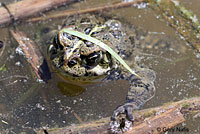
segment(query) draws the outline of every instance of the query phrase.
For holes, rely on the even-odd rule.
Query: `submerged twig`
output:
[[[37,81],[41,82],[41,80],[47,81],[48,80],[51,78],[47,63],[39,49],[39,48],[34,41],[29,38],[28,38],[26,34],[20,31],[15,31],[11,30],[11,33],[22,49],[25,54],[26,57],[28,61],[31,65],[32,68],[37,78]]]
[[[142,2],[146,2],[146,0],[132,0],[134,1],[126,2],[121,2],[113,4],[106,5],[92,8],[80,10],[68,10],[57,12],[56,13],[45,16],[33,18],[26,21],[30,22],[34,22],[44,20],[52,19],[62,17],[74,15],[79,14],[89,13],[96,12],[104,11],[114,9],[128,7],[132,6],[134,4],[138,4]]]
[[[25,54],[27,59],[28,59],[28,61],[31,65],[31,66],[33,69],[38,79],[41,79],[41,76],[40,76],[38,71],[41,64],[42,64],[41,62],[43,61],[43,57],[40,51],[33,41],[25,35],[25,33],[19,31],[15,31],[11,30],[11,33],[15,39],[19,44],[19,45],[22,49]]]
[[[77,113],[73,112],[73,114],[77,120],[81,123],[83,123],[82,119],[80,117]]]
[[[150,6],[156,11],[160,14],[161,14],[164,19],[168,22],[170,26],[174,28],[183,38],[185,40],[194,48],[199,52],[200,52],[200,25],[197,18],[196,17],[193,13],[182,6],[180,5],[178,1],[174,0],[149,0]]]
[[[21,1],[15,2],[6,6],[6,8],[4,7],[0,7],[0,14],[1,12],[0,19],[0,25],[4,24],[8,24],[13,20],[17,20],[22,19],[29,16],[34,15],[40,12],[45,11],[49,9],[63,4],[67,4],[71,2],[73,2],[73,0],[23,0]],[[12,16],[12,17],[9,16],[13,15]]]
[[[28,79],[28,77],[26,76],[16,75],[12,75],[14,76],[10,76],[5,78],[0,79],[0,81],[2,81],[13,78],[23,78]]]
[[[14,84],[18,82],[18,80],[16,80],[6,85],[7,86],[13,85]]]
[[[185,100],[180,100],[182,101],[168,103],[162,106],[138,111],[135,111],[133,114],[135,118],[134,125],[131,131],[125,132],[125,134],[133,134],[131,133],[138,134],[146,134],[148,133],[159,134],[167,130],[164,128],[171,128],[185,121],[184,116],[184,115],[188,114],[192,114],[200,112],[200,97],[195,97],[197,98],[193,98]],[[61,128],[55,128],[49,129],[48,134],[52,134],[71,133],[83,133],[92,134],[96,133],[107,134],[110,132],[108,131],[110,118],[104,118],[99,120],[90,122],[88,123],[84,123],[67,127]],[[43,134],[43,131],[39,131],[38,134]]]

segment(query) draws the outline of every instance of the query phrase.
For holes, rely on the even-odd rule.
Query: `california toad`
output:
[[[125,104],[119,106],[114,112],[111,118],[111,130],[114,132],[124,131],[128,129],[131,125],[130,124],[134,121],[134,117],[132,115],[132,111],[140,108],[148,100],[153,96],[154,92],[154,83],[155,75],[153,71],[149,69],[138,67],[134,62],[129,60],[134,56],[135,42],[137,41],[135,33],[133,26],[123,24],[119,20],[115,19],[109,19],[105,18],[95,15],[91,15],[87,14],[74,17],[69,17],[64,23],[63,28],[68,28],[82,32],[95,38],[102,41],[109,46],[123,58],[126,62],[141,78],[139,78],[129,72],[124,68],[120,64],[113,56],[105,50],[101,48],[97,45],[90,42],[64,32],[59,31],[53,40],[48,49],[50,60],[56,69],[57,69],[62,73],[63,77],[68,78],[73,82],[78,83],[85,83],[98,80],[105,81],[124,79],[129,81],[130,85],[126,99]],[[125,120],[123,124],[119,118],[120,115],[126,115]]]

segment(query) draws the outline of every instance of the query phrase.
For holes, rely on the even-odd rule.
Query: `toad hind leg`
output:
[[[131,128],[132,125],[134,121],[134,118],[132,114],[133,111],[139,109],[149,100],[154,96],[155,90],[154,83],[153,83],[155,79],[155,74],[152,70],[143,68],[139,68],[135,71],[142,77],[141,79],[131,74],[132,75],[125,75],[128,77],[123,77],[130,82],[130,86],[127,97],[126,98],[126,102],[125,104],[118,107],[114,112],[111,118],[111,124],[110,122],[111,131],[115,133],[120,133],[126,131]],[[120,117],[124,115],[126,117]]]

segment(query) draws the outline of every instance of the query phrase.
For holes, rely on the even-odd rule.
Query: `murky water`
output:
[[[16,53],[17,44],[8,32],[11,27],[0,28],[0,40],[4,41],[5,49],[0,57],[0,67],[5,66],[4,71],[0,71],[0,120],[6,121],[4,122],[0,121],[0,128],[3,134],[7,132],[14,133],[27,132],[31,133],[32,128],[53,127],[62,127],[74,123],[79,123],[81,118],[82,122],[109,116],[116,107],[124,102],[128,87],[128,82],[122,81],[112,82],[108,84],[104,83],[97,85],[89,86],[83,94],[73,97],[68,97],[62,94],[60,90],[57,88],[56,83],[59,79],[55,73],[52,73],[52,79],[46,84],[37,83],[33,77],[26,59],[22,56]],[[159,43],[153,45],[153,48],[149,48],[142,49],[140,54],[137,55],[136,60],[150,68],[156,72],[157,78],[155,84],[157,92],[154,98],[145,104],[144,108],[162,105],[164,102],[175,101],[196,96],[200,96],[200,85],[199,81],[200,77],[199,61],[195,57],[194,52],[176,33],[175,31],[164,22],[157,19],[155,12],[150,9],[137,9],[132,7],[130,8],[120,9],[109,11],[109,14],[121,16],[128,22],[149,32],[149,38],[160,39],[169,46],[161,47]],[[56,28],[62,23],[62,19],[58,19],[40,23],[18,25],[17,27],[26,33],[38,42],[39,40],[36,33],[40,30],[49,26],[52,28]],[[200,133],[200,118],[195,119],[191,118],[182,127],[186,127],[191,131],[188,133]],[[183,0],[183,5],[196,13],[198,18],[200,18],[200,6],[198,0]],[[102,5],[105,3],[116,2],[116,0],[108,1],[102,0],[100,4],[98,0],[88,0],[88,1],[73,5],[73,8],[78,9],[85,7],[91,7],[91,5]],[[143,42],[151,44],[153,41],[146,38]],[[2,48],[0,48],[0,53],[2,52]]]

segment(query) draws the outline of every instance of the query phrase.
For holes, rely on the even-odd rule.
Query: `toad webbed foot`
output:
[[[111,118],[110,127],[112,133],[120,133],[124,132],[128,130],[133,126],[134,118],[132,112],[137,109],[139,108],[135,105],[131,103],[127,103],[123,105],[118,107],[114,112]]]

